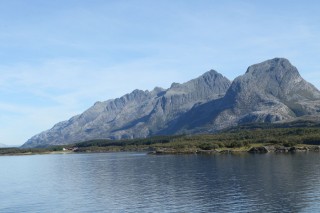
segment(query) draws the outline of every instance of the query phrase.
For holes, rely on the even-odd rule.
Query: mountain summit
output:
[[[225,97],[226,101],[231,102],[231,109],[240,122],[272,122],[305,115],[313,114],[317,113],[320,96],[319,91],[312,85],[304,80],[300,75],[298,71],[287,59],[280,58],[277,58],[250,66],[245,74],[235,79],[228,91]]]
[[[261,122],[273,122],[291,120],[307,115],[316,116],[320,115],[320,92],[312,85],[304,80],[300,75],[298,71],[287,59],[281,58],[275,58],[261,63],[250,66],[245,74],[236,78],[233,82],[223,98],[211,101],[191,110],[180,118],[179,124],[168,131],[173,134],[179,133],[214,132],[221,129],[246,123]]]
[[[298,71],[286,58],[275,58],[249,67],[244,75],[237,77],[232,83],[216,71],[210,70],[199,77],[182,84],[173,83],[169,89],[155,88],[152,92],[136,90],[117,99],[99,102],[80,115],[74,117],[69,120],[57,124],[51,129],[34,136],[25,143],[22,147],[37,147],[78,142],[93,139],[105,139],[138,138],[156,135],[171,134],[212,132],[240,124],[256,122],[273,122],[291,120],[303,116],[318,116],[320,112],[320,93],[316,88],[301,77]]]

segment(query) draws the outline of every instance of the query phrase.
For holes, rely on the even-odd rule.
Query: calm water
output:
[[[172,155],[154,156],[138,153],[104,153],[102,154],[80,154],[17,156],[0,157],[0,212],[320,212],[320,153],[301,154],[221,155],[212,156],[190,155]]]

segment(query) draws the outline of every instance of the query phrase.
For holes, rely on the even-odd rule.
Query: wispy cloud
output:
[[[80,113],[95,102],[118,97],[135,89],[151,90],[154,86],[169,87],[172,82],[184,82],[199,75],[212,68],[232,79],[244,73],[249,65],[274,57],[287,57],[301,71],[301,75],[320,88],[319,76],[320,46],[320,21],[315,9],[318,5],[285,1],[252,2],[247,0],[214,2],[210,1],[134,1],[94,1],[90,4],[86,1],[32,1],[22,2],[9,1],[0,3],[0,75],[0,115],[3,129],[0,133],[0,139],[14,143],[21,143],[34,134],[51,127],[56,122],[67,119],[76,114]]]
[[[3,131],[0,135],[0,140],[4,140],[3,142],[10,140],[21,143],[25,142],[26,139],[39,132],[49,128],[57,122],[68,119],[72,116],[82,112],[96,101],[103,101],[112,98],[119,97],[137,88],[150,90],[157,85],[166,87],[170,85],[172,79],[178,79],[181,74],[177,73],[173,70],[161,70],[152,62],[145,60],[142,67],[142,62],[136,62],[103,68],[93,69],[93,64],[73,60],[69,61],[65,60],[53,60],[36,66],[24,65],[20,65],[16,67],[1,67],[0,72],[3,73],[1,80],[0,94],[7,94],[13,91],[17,97],[13,102],[9,99],[0,99],[0,115],[4,129],[11,129],[11,131]],[[29,96],[33,100],[39,100],[34,102],[25,100],[25,96]],[[12,134],[13,128],[20,134]],[[41,100],[45,104],[39,104]]]

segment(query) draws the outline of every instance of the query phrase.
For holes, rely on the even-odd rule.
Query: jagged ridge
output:
[[[74,117],[67,121],[56,124],[53,128],[33,137],[25,143],[23,147],[31,147],[73,143],[93,139],[101,139],[140,138],[154,135],[192,133],[214,132],[221,129],[245,123],[258,122],[276,122],[290,120],[303,116],[318,116],[320,111],[320,93],[316,88],[301,77],[298,71],[287,59],[276,58],[249,67],[244,75],[238,77],[232,83],[216,71],[211,70],[199,77],[183,84],[173,83],[169,89],[156,88],[152,91],[146,91],[136,90],[117,99],[97,103],[82,114]]]
[[[261,63],[250,66],[245,74],[236,78],[232,83],[225,96],[221,99],[209,102],[190,111],[180,118],[179,125],[170,130],[171,133],[184,132],[211,132],[239,124],[257,122],[276,122],[286,120],[292,120],[298,117],[310,115],[318,116],[320,111],[320,92],[312,85],[304,80],[300,75],[298,71],[287,59],[280,58],[276,58]]]
[[[156,88],[152,91],[135,90],[131,93],[116,99],[103,102],[98,102],[92,107],[80,115],[74,117],[69,120],[57,124],[51,129],[41,133],[33,137],[26,142],[22,147],[32,147],[62,144],[66,144],[93,139],[106,139],[141,138],[158,134],[181,115],[189,110],[196,105],[203,103],[222,97],[230,86],[231,82],[216,71],[211,70],[197,78],[182,84],[173,83],[169,89]]]

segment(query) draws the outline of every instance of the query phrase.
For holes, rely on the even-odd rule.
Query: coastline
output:
[[[109,147],[106,149],[102,149],[99,147],[90,147],[90,149],[82,148],[78,148],[74,150],[67,150],[51,151],[38,149],[35,151],[30,150],[18,149],[22,151],[20,152],[15,149],[14,152],[1,152],[0,156],[21,156],[36,155],[59,154],[70,154],[93,153],[105,153],[128,152],[145,152],[151,155],[162,155],[169,154],[173,155],[186,154],[212,155],[217,154],[232,154],[249,153],[254,154],[277,153],[287,153],[320,152],[320,146],[316,145],[312,145],[300,144],[293,146],[283,146],[275,144],[250,144],[252,145],[242,147],[230,148],[206,149],[184,148],[180,148],[165,146],[149,146],[121,147]],[[0,149],[2,151],[5,149]]]
[[[243,147],[235,148],[220,149],[204,150],[198,149],[200,150],[186,150],[188,149],[183,150],[168,148],[158,149],[150,152],[149,154],[159,155],[164,154],[227,154],[248,153],[254,154],[275,153],[289,153],[312,152],[319,152],[320,154],[320,146],[300,144],[295,146],[289,147],[281,146],[272,144],[270,145],[253,144],[252,146]]]
[[[140,138],[113,140],[109,139],[96,139],[76,142],[72,144],[54,144],[43,147],[39,147],[3,148],[0,149],[0,155],[22,155],[45,154],[93,153],[106,152],[146,152],[152,154],[215,154],[242,153],[246,152],[253,153],[266,153],[270,152],[281,153],[285,153],[306,152],[311,151],[320,152],[320,124],[316,123],[298,122],[299,123],[279,124],[253,124],[241,126],[215,133],[209,134],[181,135],[166,135],[154,136],[146,138]]]

